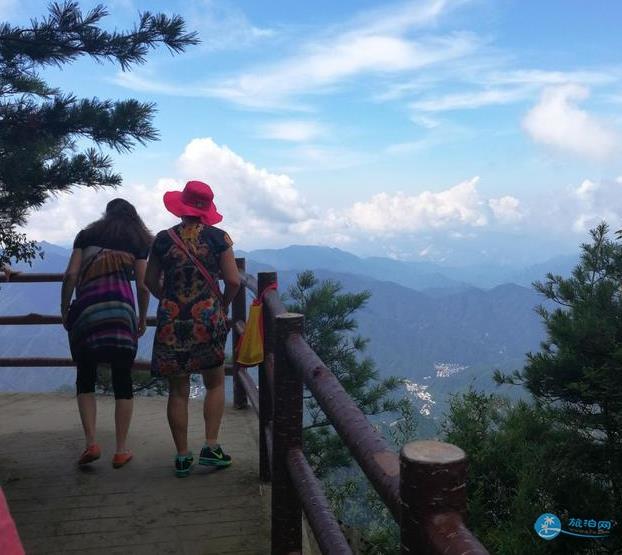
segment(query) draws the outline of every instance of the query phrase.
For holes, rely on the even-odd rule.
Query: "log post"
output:
[[[401,553],[423,555],[458,554],[483,555],[489,553],[470,533],[464,524],[467,505],[466,487],[467,461],[464,451],[455,445],[438,441],[416,441],[405,444],[400,453],[401,543]]]
[[[263,315],[264,349],[264,362],[258,365],[259,411],[259,465],[260,479],[265,482],[270,482],[270,462],[266,437],[266,429],[272,424],[273,410],[272,392],[269,385],[273,381],[268,378],[267,373],[272,371],[273,355],[273,323],[274,319],[264,304]],[[258,296],[260,297],[265,289],[277,282],[277,272],[259,272],[258,277]]]
[[[272,467],[272,507],[271,554],[276,555],[284,555],[296,552],[302,552],[302,506],[287,467],[288,452],[293,449],[302,449],[303,379],[288,361],[285,343],[290,335],[295,333],[302,334],[304,329],[304,316],[296,313],[284,313],[275,317],[274,356],[274,411]]]
[[[238,376],[238,366],[236,362],[236,348],[240,336],[237,331],[235,324],[239,321],[246,321],[246,286],[242,284],[232,302],[232,353],[233,375],[233,404],[236,409],[242,409],[248,407],[248,400],[243,386]],[[245,271],[246,267],[245,258],[236,258],[236,263],[238,270]]]

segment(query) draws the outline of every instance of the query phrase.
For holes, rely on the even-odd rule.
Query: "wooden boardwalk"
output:
[[[110,463],[114,448],[113,421],[114,399],[98,396],[98,439],[103,451],[102,459],[85,468],[78,468],[75,462],[84,444],[74,396],[58,394],[0,394],[0,480],[27,554],[51,553],[112,554],[269,554],[269,494],[258,480],[257,418],[251,409],[240,411],[227,407],[220,440],[233,459],[232,467],[222,470],[213,470],[197,465],[189,478],[179,479],[174,476],[173,463],[174,450],[166,419],[166,398],[136,398],[129,442],[136,456],[125,468],[113,469]],[[189,438],[196,457],[201,446],[203,431],[200,401],[191,401]]]

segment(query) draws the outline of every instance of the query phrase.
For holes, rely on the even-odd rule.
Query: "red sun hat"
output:
[[[184,216],[191,216],[200,217],[202,223],[209,225],[213,225],[223,220],[223,215],[218,213],[213,201],[214,194],[210,186],[200,181],[190,181],[186,183],[183,191],[171,191],[164,193],[163,200],[165,206],[170,212],[179,217]]]

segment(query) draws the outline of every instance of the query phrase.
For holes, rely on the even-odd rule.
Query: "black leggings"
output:
[[[105,359],[98,357],[96,354],[81,356],[76,363],[77,369],[76,388],[77,394],[88,393],[94,393],[97,375],[97,367],[101,360],[105,360],[110,364],[111,369],[113,390],[115,399],[133,399],[133,394],[131,370],[134,360],[134,355],[126,352],[113,352],[107,351]]]

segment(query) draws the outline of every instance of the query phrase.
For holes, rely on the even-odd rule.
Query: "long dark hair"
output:
[[[138,214],[136,208],[129,202],[121,198],[115,198],[107,204],[105,212],[102,218],[88,225],[84,230],[96,236],[104,236],[112,240],[121,241],[138,250],[142,250],[149,247],[153,240],[153,236]]]

